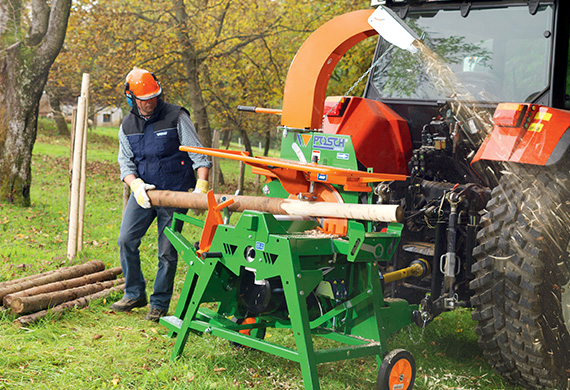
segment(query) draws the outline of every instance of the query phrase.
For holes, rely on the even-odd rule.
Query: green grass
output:
[[[17,328],[11,323],[16,317],[8,312],[0,312],[0,389],[262,389],[304,389],[298,364],[256,350],[236,349],[223,340],[209,335],[200,336],[190,335],[184,354],[175,363],[169,360],[174,343],[163,326],[144,321],[145,309],[136,309],[127,314],[109,312],[110,303],[120,298],[119,294],[104,300],[100,300],[87,308],[71,311],[58,318],[49,316],[28,328]],[[72,262],[66,258],[69,142],[49,131],[50,122],[43,122],[34,150],[33,163],[32,207],[24,209],[0,204],[0,282],[94,259],[102,260],[108,267],[119,266],[117,240],[121,218],[122,191],[116,159],[116,129],[97,129],[89,133],[89,154],[85,226],[84,249]],[[462,310],[441,315],[423,331],[412,325],[389,339],[389,349],[404,348],[412,352],[418,365],[415,389],[515,389],[500,378],[487,364],[479,348],[469,310]],[[377,363],[374,357],[318,365],[322,389],[376,389]],[[156,224],[144,238],[141,247],[142,261],[150,295],[156,268]],[[233,193],[237,179],[237,163],[225,160],[222,164],[227,184],[220,192]],[[293,339],[286,330],[268,330],[267,339],[292,346]],[[180,261],[171,310],[176,306],[186,271],[186,265]],[[249,195],[253,192],[256,180],[250,174],[246,188]],[[200,233],[196,228],[186,227],[185,234],[197,239]],[[325,347],[327,342],[318,339],[317,345]]]

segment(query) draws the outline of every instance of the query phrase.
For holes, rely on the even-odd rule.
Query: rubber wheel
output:
[[[411,353],[402,349],[396,349],[387,354],[383,360],[378,373],[377,388],[379,390],[409,390],[413,388],[414,380],[415,382],[416,368],[415,361]]]
[[[266,328],[256,328],[252,329],[248,329],[240,330],[239,333],[246,335],[255,337],[262,340],[265,338],[266,332]],[[253,317],[248,317],[244,319],[238,319],[240,320],[234,318],[233,321],[240,325],[244,324],[252,324],[257,322],[257,318]],[[230,346],[231,345],[238,349],[241,348],[250,348],[239,343],[234,342],[230,342]]]
[[[490,365],[510,381],[528,388],[566,389],[570,381],[570,266],[569,253],[570,225],[570,180],[569,175],[544,168],[533,172],[507,174],[501,178],[498,186],[494,189],[482,220],[482,228],[478,234],[478,245],[474,251],[476,262],[471,269],[476,278],[469,284],[474,293],[471,299],[473,309],[472,318],[477,322],[476,331],[479,336],[479,343]]]

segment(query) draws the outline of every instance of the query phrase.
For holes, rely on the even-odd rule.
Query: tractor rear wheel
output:
[[[570,178],[568,174],[544,169],[539,171],[504,175],[493,192],[482,220],[482,228],[478,234],[478,245],[473,252],[477,261],[472,268],[475,278],[470,285],[474,293],[471,299],[473,309],[472,318],[478,322],[476,330],[479,336],[479,343],[491,366],[511,381],[528,388],[550,388],[566,389],[570,380],[570,264],[569,256],[570,224]]]

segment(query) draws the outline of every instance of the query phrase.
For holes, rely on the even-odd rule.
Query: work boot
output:
[[[146,314],[145,319],[145,320],[149,321],[158,322],[160,318],[166,315],[167,314],[167,310],[163,310],[156,308],[151,307],[150,311]]]
[[[147,305],[147,299],[145,295],[136,299],[129,299],[124,297],[110,306],[110,309],[114,311],[125,312],[131,311],[134,308],[143,307]]]

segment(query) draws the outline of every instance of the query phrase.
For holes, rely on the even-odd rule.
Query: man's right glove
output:
[[[207,193],[209,189],[209,185],[208,181],[201,179],[197,179],[197,181],[193,193]]]
[[[146,183],[141,179],[137,178],[130,183],[130,187],[133,194],[137,202],[142,208],[149,209],[151,206],[150,200],[145,191],[155,189],[155,185],[151,185]]]

